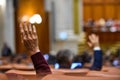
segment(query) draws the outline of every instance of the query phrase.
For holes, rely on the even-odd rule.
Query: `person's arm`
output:
[[[94,47],[94,59],[92,67],[89,69],[94,70],[101,70],[102,68],[102,53],[101,49],[95,49]]]
[[[37,75],[43,75],[50,74],[51,73],[50,66],[49,68],[48,64],[44,58],[42,53],[41,52],[37,52],[37,53],[31,56],[32,61],[34,65],[34,67],[36,71]]]
[[[30,24],[25,23],[21,23],[20,26],[20,30],[22,41],[25,47],[29,53],[30,53],[33,64],[36,71],[37,75],[44,75],[52,73],[51,72],[50,68],[47,63],[43,56],[43,55],[40,51],[38,44],[38,37],[36,31],[36,29],[34,25],[33,26]]]
[[[93,64],[90,69],[93,70],[101,70],[102,68],[102,53],[99,43],[99,37],[97,35],[93,34],[89,36],[89,40],[88,45],[93,48],[94,52],[94,59]]]

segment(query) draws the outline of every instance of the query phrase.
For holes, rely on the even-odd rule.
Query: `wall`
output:
[[[95,19],[93,20],[97,20],[101,18],[109,19],[110,18],[116,19],[120,19],[120,0],[91,0],[93,1],[89,0],[83,0],[84,2],[83,10],[84,12],[83,11],[84,16],[84,20],[86,21],[90,18]]]
[[[3,31],[4,27],[2,26],[4,26],[3,21],[3,10],[1,6],[0,7],[0,51],[1,51],[4,40],[2,39],[4,38],[3,35]]]
[[[15,38],[14,33],[14,18],[13,11],[14,13],[13,6],[13,0],[1,0],[0,2],[3,2],[1,6],[0,4],[0,51],[1,53],[1,49],[5,41],[8,45],[9,47],[10,45],[10,47],[14,53],[15,51],[15,40],[14,36]]]
[[[47,7],[46,7],[48,11],[50,14],[49,13],[50,17],[50,38],[51,46],[50,51],[54,52],[52,53],[54,54],[61,49],[70,49],[76,54],[77,54],[78,48],[77,49],[78,45],[78,39],[80,38],[80,34],[75,34],[74,31],[74,18],[73,20],[74,15],[74,11],[73,4],[74,0],[46,0]],[[81,23],[78,26],[79,31],[83,32],[82,31],[82,16],[83,18],[82,13],[82,0],[79,0],[78,3],[78,15],[79,13],[78,18],[79,16],[78,21]],[[62,39],[61,40],[60,35],[61,33],[65,34],[66,38]]]
[[[10,46],[13,52],[16,52],[15,47],[15,36],[14,23],[14,11],[13,4],[13,0],[7,0],[6,3],[6,9],[4,15],[5,15],[4,20],[4,43],[5,41],[8,45],[9,46]]]

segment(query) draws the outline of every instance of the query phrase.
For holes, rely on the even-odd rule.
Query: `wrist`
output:
[[[100,45],[98,44],[94,44],[93,48],[94,47],[100,47]]]
[[[39,48],[34,49],[36,50],[30,51],[30,53],[31,55],[36,54],[36,53],[41,51],[40,50]]]
[[[92,49],[94,50],[101,50],[100,46],[97,46]]]

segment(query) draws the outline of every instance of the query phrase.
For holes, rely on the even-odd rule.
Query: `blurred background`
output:
[[[120,0],[0,0],[0,52],[1,57],[2,55],[5,51],[9,51],[6,53],[17,54],[21,54],[26,53],[26,51],[21,42],[21,40],[19,28],[19,23],[27,21],[35,25],[36,25],[38,35],[39,39],[39,46],[41,51],[46,54],[47,53],[54,55],[56,55],[57,52],[62,49],[68,49],[72,50],[73,54],[81,54],[87,51],[91,54],[91,50],[87,47],[87,40],[88,40],[87,36],[92,33],[98,34],[100,37],[100,44],[105,56],[109,56],[112,55],[112,62],[113,60],[113,56],[115,60],[116,58],[114,57],[120,57]]]

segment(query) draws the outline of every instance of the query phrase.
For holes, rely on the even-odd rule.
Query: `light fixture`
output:
[[[42,21],[42,19],[40,15],[38,14],[34,14],[29,20],[30,23],[33,24],[35,23],[40,24]]]
[[[25,17],[24,15],[21,19],[21,22],[27,22],[29,19],[29,17],[25,15]]]
[[[0,6],[6,5],[5,4],[6,0],[0,0]]]

